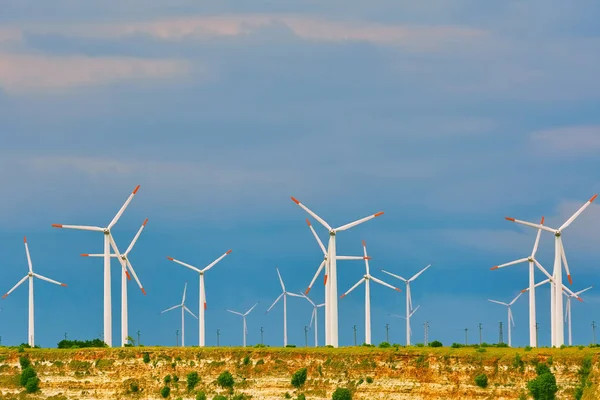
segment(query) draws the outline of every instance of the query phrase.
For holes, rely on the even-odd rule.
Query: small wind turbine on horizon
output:
[[[402,317],[406,320],[406,345],[409,346],[411,345],[411,334],[410,319],[414,312],[412,312],[412,301],[410,283],[412,282],[426,270],[432,265],[430,264],[424,268],[409,279],[406,279],[401,276],[391,273],[387,271],[383,270],[381,271],[387,274],[405,282],[406,286],[406,317]]]
[[[338,232],[344,231],[358,225],[384,214],[383,212],[379,212],[366,217],[336,228],[332,228],[327,222],[295,198],[291,197],[292,201],[314,218],[329,231],[329,240],[327,248],[327,259],[325,263],[329,267],[326,269],[328,278],[326,282],[325,310],[326,318],[325,328],[326,332],[326,345],[331,345],[336,348],[339,347],[338,326],[338,316],[337,263],[336,236]]]
[[[302,295],[290,292],[287,292],[279,271],[277,267],[276,269],[282,289],[282,292],[276,299],[268,309],[265,314],[269,312],[276,304],[282,297],[283,299],[284,325],[284,347],[286,347],[288,343],[287,342],[287,296],[298,297],[302,297]]]
[[[405,319],[403,320],[409,321],[419,308],[420,307],[419,305],[413,309],[412,310],[407,316],[403,316],[396,314],[387,314],[393,317],[398,318]],[[412,330],[410,324],[408,324],[408,332],[410,338],[412,335]]]
[[[546,226],[515,219],[507,216],[506,220],[530,227],[547,231],[554,234],[555,238],[555,253],[553,273],[553,277],[554,287],[552,291],[553,295],[551,311],[552,345],[558,347],[564,345],[564,326],[562,321],[563,315],[562,276],[562,269],[563,263],[570,285],[572,281],[563,245],[562,236],[563,231],[572,224],[579,215],[599,196],[597,194],[592,197],[563,224],[557,230]]]
[[[128,257],[139,237],[142,231],[145,227],[148,221],[147,217],[144,222],[131,242],[125,253],[121,254],[120,257],[116,254],[111,254],[111,257],[118,258],[123,270],[121,277],[121,345],[124,347],[128,342],[128,301],[127,280],[132,279],[129,273],[129,269],[136,282],[144,294],[146,294],[144,289]],[[84,257],[104,257],[104,254],[80,254]]]
[[[52,224],[52,227],[70,229],[102,232],[104,236],[104,249],[103,253],[104,265],[104,294],[103,317],[104,321],[103,341],[110,347],[112,347],[112,312],[111,289],[111,276],[110,263],[111,259],[110,250],[111,246],[114,252],[118,255],[118,259],[122,261],[120,253],[119,253],[115,242],[111,234],[111,230],[115,225],[141,186],[138,185],[133,191],[107,227],[103,227],[74,225]],[[145,294],[143,287],[141,291]]]
[[[185,346],[184,342],[185,338],[185,313],[186,311],[195,318],[198,319],[198,318],[185,304],[186,293],[187,287],[187,283],[186,281],[184,288],[182,300],[182,303],[174,306],[162,311],[161,314],[175,309],[177,308],[181,308],[181,347]]]
[[[205,311],[207,307],[205,291],[204,274],[214,266],[226,256],[232,252],[231,248],[225,253],[218,258],[203,269],[199,269],[196,267],[191,265],[175,259],[171,257],[166,258],[176,263],[195,271],[199,274],[199,344],[200,348],[205,346]]]
[[[314,322],[314,339],[315,347],[318,347],[318,308],[326,306],[325,305],[325,303],[319,304],[318,305],[311,300],[306,294],[302,293],[301,292],[301,296],[305,298],[313,307],[309,328],[312,328],[313,320]]]
[[[26,236],[24,238],[24,242],[28,264],[29,272],[19,282],[4,295],[1,297],[4,299],[18,287],[27,280],[29,280],[29,297],[28,320],[28,343],[31,347],[35,347],[34,318],[34,292],[33,279],[34,277],[54,284],[66,287],[67,285],[43,276],[33,272],[33,269]]]
[[[379,284],[390,288],[400,292],[401,290],[377,278],[373,277],[370,273],[368,257],[366,247],[366,243],[363,239],[362,243],[364,252],[365,264],[365,274],[359,281],[339,298],[343,298],[364,282],[365,286],[365,344],[371,344],[371,316],[370,293],[370,282],[371,280]]]
[[[259,303],[255,303],[251,308],[244,313],[242,313],[228,309],[225,311],[241,316],[243,320],[243,347],[246,347],[247,335],[248,331],[247,330],[247,325],[246,318],[250,313],[258,304]]]
[[[500,301],[488,299],[488,301],[502,305],[507,306],[508,312],[508,346],[512,348],[512,344],[511,333],[512,335],[511,326],[511,322],[513,328],[515,325],[513,315],[511,309],[511,307],[518,299],[523,293],[522,290],[510,303],[500,302]]]
[[[536,327],[537,319],[536,315],[535,286],[536,288],[535,279],[535,266],[540,263],[536,259],[536,255],[539,245],[542,229],[539,227],[533,249],[530,256],[507,263],[492,267],[491,270],[494,270],[502,268],[527,262],[529,263],[529,325],[530,347],[538,347],[536,336]],[[541,218],[540,226],[544,224],[544,217]],[[553,287],[553,283],[551,283],[551,287]]]

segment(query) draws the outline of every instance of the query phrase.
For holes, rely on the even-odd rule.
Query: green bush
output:
[[[486,352],[487,352],[487,349],[482,347],[478,347],[476,350],[476,351],[481,353]]]
[[[371,377],[366,377],[366,382],[369,384],[373,383],[374,379]]]
[[[170,396],[170,388],[168,386],[164,386],[160,391],[160,395],[164,398],[166,398]]]
[[[263,359],[260,359],[256,362],[255,366],[264,365],[265,363]]]
[[[27,381],[25,385],[25,389],[27,393],[34,393],[38,391],[39,391],[39,385],[40,381],[39,378],[35,377],[30,377]]]
[[[296,400],[306,400],[306,398],[304,394],[300,394],[298,395]]]
[[[20,385],[24,387],[25,387],[29,380],[29,379],[33,378],[37,378],[37,374],[34,369],[30,366],[29,366],[24,369],[23,370],[20,376]]]
[[[463,347],[463,345],[459,343],[454,342],[450,347],[453,348],[459,348]]]
[[[177,383],[179,381],[179,377],[177,375],[173,375],[173,382]]]
[[[425,346],[424,345],[423,343],[417,343],[413,346],[421,348]]]
[[[227,400],[227,398],[225,396],[221,395],[215,395],[213,398],[213,400]]]
[[[299,388],[305,384],[307,377],[307,368],[302,368],[294,373],[292,376],[291,383],[294,387]]]
[[[245,357],[244,358],[242,364],[245,366],[249,365],[251,362],[250,363],[250,358],[251,357],[247,356]]]
[[[187,387],[188,391],[192,391],[195,388],[199,381],[199,377],[197,372],[191,372],[187,374],[186,382],[187,380]]]
[[[488,385],[488,378],[486,374],[480,374],[475,377],[475,381],[476,385],[482,388],[486,388]]]
[[[147,364],[148,363],[150,362],[150,357],[148,352],[144,352],[143,355],[143,362]]]
[[[527,383],[527,387],[534,400],[554,400],[556,393],[558,390],[555,377],[545,363],[541,363],[536,366],[537,377],[531,380]]]
[[[207,398],[206,394],[202,391],[201,391],[196,394],[196,398],[194,399],[199,400],[207,400]]]
[[[218,385],[224,388],[232,389],[234,385],[234,379],[232,375],[229,371],[225,371],[221,373],[217,379],[217,381]]]
[[[443,345],[441,341],[435,340],[429,343],[430,348],[431,347],[442,347]]]
[[[284,347],[288,348],[296,348],[296,345],[292,344],[289,344]]]
[[[136,382],[132,382],[130,383],[129,392],[132,393],[138,393],[139,391],[139,384]]]
[[[527,346],[523,349],[526,351],[531,351],[532,349],[532,347],[528,345],[529,346]]]
[[[589,376],[592,371],[592,359],[590,355],[589,355],[584,358],[581,366],[578,372],[579,377],[580,381],[579,385],[576,387],[574,396],[576,400],[581,400],[586,386],[590,384],[589,380]]]
[[[379,348],[390,348],[391,346],[391,344],[385,341],[379,344]]]
[[[164,383],[168,385],[172,380],[172,378],[170,374],[168,375],[166,375],[163,379]]]
[[[31,366],[31,362],[29,358],[25,357],[19,357],[19,362],[22,370],[26,369],[27,367]]]
[[[333,392],[332,396],[332,400],[352,400],[352,395],[349,389],[345,388],[338,388]]]
[[[95,339],[91,340],[84,341],[74,340],[63,340],[58,343],[58,348],[66,349],[79,348],[88,348],[92,347],[97,348],[109,347],[106,343],[100,339]]]

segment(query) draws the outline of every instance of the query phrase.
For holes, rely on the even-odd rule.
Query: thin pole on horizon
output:
[[[305,347],[308,347],[308,328],[305,324],[304,328],[305,336]]]
[[[179,345],[179,330],[176,330],[176,347],[180,346]]]
[[[499,344],[503,343],[503,332],[502,323],[500,320],[499,325],[499,342],[498,342]]]
[[[138,347],[141,345],[140,340],[141,333],[140,330],[137,330],[137,343]]]
[[[264,341],[263,337],[264,339],[263,333],[264,335],[264,330],[262,326],[261,326],[260,330],[261,336],[261,345],[264,345]]]
[[[67,340],[67,332],[65,332],[64,335],[64,340]]]
[[[465,344],[467,347],[468,343],[468,328],[465,328]]]
[[[220,331],[219,329],[216,330],[217,340],[217,347],[219,347],[219,343]]]
[[[481,347],[482,344],[482,323],[479,323],[479,343]]]
[[[596,326],[595,321],[592,321],[593,337],[593,344],[596,345]]]
[[[387,322],[385,326],[386,328],[386,342],[390,343],[389,342],[389,325]]]
[[[357,329],[356,325],[353,326],[354,336],[354,346],[357,346]]]
[[[536,347],[540,346],[539,345],[538,332],[538,325],[539,325],[536,321],[535,325],[536,335]]]
[[[424,325],[424,346],[428,346],[428,332],[429,324],[427,320],[423,325]]]

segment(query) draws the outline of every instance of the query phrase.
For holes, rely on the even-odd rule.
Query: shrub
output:
[[[170,388],[168,386],[164,386],[160,391],[160,395],[164,398],[166,398],[170,396]]]
[[[528,345],[529,346],[527,346],[523,349],[526,351],[531,351],[532,349],[532,347]]]
[[[263,359],[259,359],[256,363],[255,365],[257,366],[262,365],[266,364],[265,363]]]
[[[19,357],[19,361],[22,371],[31,365],[31,362],[29,358],[25,357]]]
[[[453,348],[459,348],[463,347],[463,345],[459,343],[454,342],[450,347]]]
[[[304,385],[305,382],[307,378],[307,368],[302,368],[294,373],[292,376],[291,383],[294,387],[299,388]]]
[[[531,380],[527,383],[527,387],[532,396],[536,400],[551,400],[555,399],[555,395],[558,390],[555,377],[545,363],[541,363],[536,366],[537,377]]]
[[[500,343],[496,344],[496,347],[503,348],[507,348],[508,346],[508,344],[506,343]]]
[[[441,341],[435,340],[429,343],[430,348],[431,347],[442,347],[443,345]]]
[[[227,398],[225,396],[221,395],[215,395],[213,398],[213,400],[227,400]]]
[[[199,400],[207,400],[207,398],[206,394],[202,391],[201,391],[196,394],[196,398],[194,399]]]
[[[191,372],[187,374],[186,382],[187,380],[187,387],[188,391],[192,391],[198,383],[199,381],[199,377],[197,372]]]
[[[176,383],[179,381],[179,377],[177,375],[173,375],[173,382]]]
[[[475,350],[478,352],[482,353],[487,351],[487,349],[482,347],[479,347]]]
[[[250,363],[250,358],[251,357],[247,356],[245,357],[244,358],[242,364],[245,366],[249,365],[251,362]]]
[[[488,385],[488,378],[486,374],[480,374],[475,377],[475,381],[476,385],[482,388],[486,388]]]
[[[234,385],[234,379],[232,375],[229,371],[225,371],[221,373],[217,379],[217,381],[218,385],[224,388],[232,389]]]
[[[391,344],[385,341],[379,344],[379,348],[390,348],[391,346]]]
[[[419,348],[424,347],[424,344],[422,343],[417,343],[416,342],[415,347],[421,347]]]
[[[296,400],[306,400],[306,398],[304,394],[300,394],[298,395]]]
[[[333,392],[332,396],[332,400],[352,400],[352,395],[349,389],[345,388],[338,388]]]
[[[288,392],[287,391],[284,395],[284,398],[287,399],[291,399],[292,397],[290,393]]]
[[[163,379],[164,383],[168,385],[172,380],[172,378],[170,374],[168,375],[166,375]]]
[[[296,345],[292,344],[288,344],[284,347],[289,348],[296,348]]]
[[[586,386],[590,384],[589,380],[589,376],[592,371],[592,359],[589,355],[584,358],[581,366],[579,370],[578,369],[578,374],[580,379],[580,383],[576,388],[574,396],[576,400],[581,400]]]
[[[135,393],[139,392],[139,384],[136,382],[131,382],[129,388],[129,392],[131,393]]]
[[[58,343],[58,348],[66,349],[75,348],[79,348],[100,347],[98,348],[109,347],[106,343],[100,339],[95,339],[91,340],[84,341],[74,340],[63,340]]]
[[[40,381],[37,377],[32,377],[28,379],[25,385],[25,389],[27,393],[34,393],[38,391],[39,391],[39,385]]]
[[[579,345],[578,348],[579,350],[583,350],[584,346],[583,345]]]
[[[366,377],[366,382],[369,384],[373,383],[374,379],[371,377]]]
[[[143,362],[147,364],[148,363],[150,362],[150,357],[148,352],[144,352],[143,355]]]
[[[31,378],[36,378],[37,374],[34,369],[30,366],[29,366],[24,369],[23,370],[20,376],[20,385],[22,386],[26,386],[26,385]]]

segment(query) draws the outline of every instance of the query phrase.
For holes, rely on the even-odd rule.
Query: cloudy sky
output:
[[[102,250],[99,234],[52,229],[51,223],[107,225],[133,188],[142,187],[113,232],[121,248],[125,248],[145,218],[150,220],[130,258],[149,295],[144,296],[130,284],[130,332],[141,331],[142,344],[173,344],[181,321],[178,313],[160,315],[161,310],[177,303],[187,280],[189,305],[197,313],[198,287],[196,274],[166,260],[168,255],[201,267],[231,248],[233,253],[207,274],[207,345],[216,344],[216,328],[221,330],[221,344],[241,344],[241,320],[224,309],[242,310],[261,302],[249,319],[249,343],[258,343],[263,325],[267,344],[282,345],[282,306],[264,312],[281,291],[274,268],[278,266],[290,291],[304,291],[323,256],[305,223],[306,214],[288,198],[295,196],[335,227],[382,210],[386,215],[338,236],[340,254],[359,254],[361,240],[367,240],[373,274],[384,268],[406,276],[433,262],[413,287],[413,303],[421,305],[413,320],[414,342],[422,341],[424,321],[430,321],[430,336],[446,343],[464,340],[465,327],[474,341],[478,322],[484,323],[484,341],[497,342],[499,321],[506,323],[506,310],[485,299],[510,300],[527,285],[527,266],[491,272],[490,266],[529,255],[536,232],[506,223],[504,215],[536,221],[544,214],[547,224],[557,226],[600,189],[598,154],[600,150],[600,27],[598,2],[585,0],[574,7],[564,1],[508,1],[493,3],[469,0],[391,1],[225,1],[214,2],[125,0],[112,2],[59,0],[40,2],[8,0],[0,6],[0,181],[3,185],[0,236],[2,290],[7,290],[27,272],[22,236],[28,236],[35,271],[69,284],[67,289],[36,281],[37,343],[52,347],[67,333],[70,338],[94,338],[102,333],[102,261],[78,256]],[[564,234],[575,290],[597,283],[600,259],[600,207],[594,204]],[[385,340],[385,324],[390,323],[390,341],[405,343],[403,321],[387,315],[404,312],[404,295],[382,287],[372,287],[373,342]],[[1,303],[0,330],[3,345],[27,342],[27,287],[21,287]],[[340,300],[340,344],[351,344],[356,323],[360,342],[364,336],[364,288]],[[574,342],[591,343],[591,321],[599,318],[600,292],[590,291],[585,303],[573,304]],[[307,302],[289,299],[289,342],[302,345],[311,310]],[[515,303],[514,344],[528,344],[527,298]],[[351,287],[365,273],[362,262],[348,262],[340,265],[339,292]],[[539,290],[538,309],[541,345],[549,343],[549,290]],[[114,343],[119,340],[120,280],[116,263],[113,269]],[[543,234],[539,259],[549,269],[552,263],[552,235]],[[188,318],[187,343],[197,344],[197,324]],[[321,284],[313,292],[316,300],[323,300]],[[316,226],[324,241],[327,232]]]

